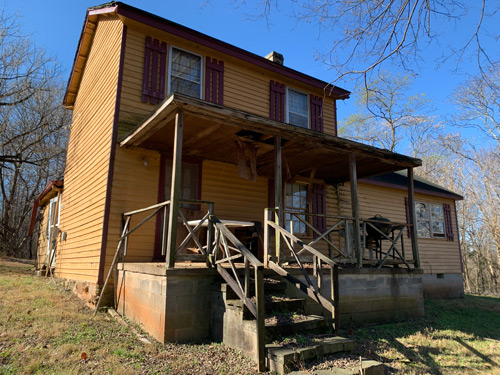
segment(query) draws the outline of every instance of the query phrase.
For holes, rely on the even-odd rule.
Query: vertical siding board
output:
[[[106,197],[106,187],[111,146],[111,132],[115,107],[119,60],[123,26],[118,17],[110,16],[99,20],[95,32],[91,48],[74,107],[65,173],[65,187],[61,210],[61,230],[68,233],[56,275],[60,277],[75,280],[84,280],[96,284],[97,279],[104,224],[103,215]]]

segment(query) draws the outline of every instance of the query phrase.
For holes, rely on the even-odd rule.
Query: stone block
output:
[[[150,293],[158,295],[165,295],[167,291],[162,288],[162,284],[160,280],[151,280],[150,283]]]
[[[166,330],[175,330],[180,329],[191,328],[193,324],[193,313],[183,312],[185,313],[175,313],[166,315]]]
[[[193,285],[193,281],[188,278],[167,277],[167,286],[166,290],[167,296],[172,296],[193,294],[194,290]]]

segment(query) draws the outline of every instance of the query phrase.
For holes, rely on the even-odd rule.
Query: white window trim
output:
[[[310,107],[309,94],[301,90],[296,89],[292,87],[287,87],[286,94],[285,102],[286,122],[287,123],[291,125],[303,128],[305,128],[298,125],[292,124],[290,124],[289,119],[289,106],[288,102],[289,96],[289,91],[294,91],[298,93],[302,94],[306,96],[307,114],[307,125],[306,129],[310,129],[311,124],[310,123]]]
[[[203,99],[204,76],[204,56],[186,49],[178,47],[174,45],[170,45],[168,52],[168,59],[167,82],[167,95],[170,95],[172,93],[171,86],[171,77],[172,67],[171,69],[172,61],[172,55],[173,55],[172,51],[174,48],[181,51],[200,57],[201,64],[200,65],[200,92],[199,99]]]
[[[429,225],[429,229],[430,235],[428,236],[422,236],[418,235],[418,225],[419,221],[423,222],[423,220],[418,220],[417,218],[417,237],[419,238],[442,239],[446,239],[446,227],[444,213],[444,205],[441,203],[434,203],[426,201],[415,201],[415,211],[418,203],[424,203],[426,204],[428,208],[429,220],[428,219]],[[443,234],[439,233],[439,235],[435,235],[433,229],[432,211],[431,208],[432,205],[442,206],[441,207],[443,214]]]

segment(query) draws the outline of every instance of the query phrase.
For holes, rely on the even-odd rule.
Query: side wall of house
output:
[[[424,294],[428,296],[457,297],[463,295],[462,272],[457,224],[453,199],[416,192],[415,201],[436,204],[448,204],[452,207],[451,216],[454,237],[452,242],[442,238],[423,238],[419,237],[418,242],[421,266],[424,271],[423,280]],[[406,190],[361,183],[358,186],[358,192],[360,208],[360,217],[369,218],[379,214],[397,223],[406,223],[406,211],[405,202]],[[350,194],[349,185],[339,186],[340,200],[340,209],[344,215],[351,215]],[[404,238],[407,258],[411,259],[410,239],[405,231]]]
[[[102,17],[96,28],[92,45],[87,61],[74,107],[66,164],[64,197],[61,208],[61,230],[67,233],[67,238],[63,244],[63,249],[57,258],[56,275],[63,278],[96,284],[98,275],[103,229],[104,210],[109,166],[110,153],[117,85],[122,24],[117,16]]]

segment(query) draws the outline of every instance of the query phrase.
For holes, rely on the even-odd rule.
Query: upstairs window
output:
[[[193,54],[189,52],[173,47],[172,46],[170,55],[169,84],[169,93],[179,93],[198,98],[201,98],[202,94],[202,60],[201,56]]]
[[[307,95],[298,91],[289,88],[287,91],[287,122],[291,124],[305,128],[309,128],[309,120],[308,99]]]

